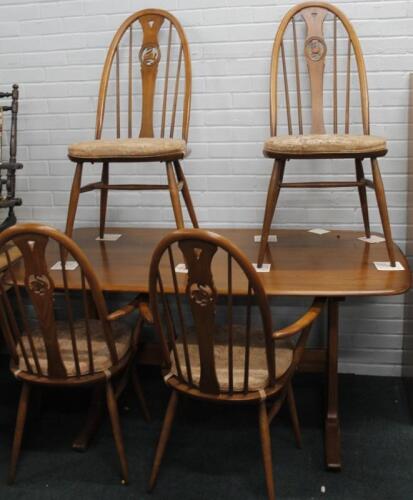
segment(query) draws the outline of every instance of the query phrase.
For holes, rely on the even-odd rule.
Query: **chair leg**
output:
[[[22,388],[18,407],[14,437],[12,448],[11,459],[8,476],[8,484],[14,483],[16,474],[16,469],[17,463],[20,453],[21,446],[23,434],[26,418],[28,406],[30,391],[30,387],[28,383],[24,382]]]
[[[365,236],[369,239],[371,234],[370,230],[369,217],[366,187],[364,184],[363,186],[358,186],[358,189],[362,213],[364,226],[365,230]],[[357,181],[362,181],[365,179],[363,165],[361,159],[355,159],[356,169],[356,175]]]
[[[79,162],[76,167],[75,173],[72,184],[69,203],[67,219],[65,233],[70,237],[72,237],[73,230],[74,224],[78,203],[80,193],[83,164]]]
[[[117,404],[117,402],[114,391],[112,385],[109,380],[106,384],[106,393],[107,405],[111,422],[115,443],[119,457],[121,466],[122,478],[123,478],[122,483],[127,485],[128,479],[128,467],[122,435]]]
[[[199,227],[195,211],[194,209],[190,192],[182,167],[177,159],[176,161],[174,161],[175,170],[178,181],[183,183],[182,192],[183,197],[190,217],[192,224],[195,229]]]
[[[108,193],[108,189],[100,189],[100,220],[99,237],[102,238],[104,237],[107,208]],[[102,169],[101,180],[102,184],[107,185],[109,182],[109,163],[104,161]]]
[[[167,162],[166,165],[168,184],[174,215],[176,223],[178,229],[184,229],[184,221],[183,216],[182,209],[179,196],[179,191],[172,162]]]
[[[287,401],[293,428],[295,438],[297,447],[301,449],[302,447],[302,443],[300,427],[296,406],[295,400],[294,393],[291,380],[288,385],[287,392]]]
[[[280,190],[280,185],[283,178],[285,166],[285,160],[276,160],[274,164],[267,195],[266,205],[261,235],[261,239],[257,263],[260,268],[263,262],[271,226]]]
[[[143,391],[142,386],[140,382],[136,367],[132,367],[132,381],[134,389],[141,407],[142,412],[145,420],[150,423],[151,418]]]
[[[170,436],[171,430],[172,425],[176,411],[178,399],[178,393],[173,389],[169,402],[162,426],[161,432],[155,454],[155,456],[150,478],[148,488],[148,492],[152,491],[155,485],[166,446]]]
[[[275,500],[275,492],[273,476],[272,463],[271,443],[270,436],[268,416],[265,401],[262,401],[259,405],[259,424],[261,443],[265,475],[266,484],[268,497],[269,500]]]
[[[391,266],[394,267],[395,265],[395,257],[392,236],[386,200],[384,188],[382,179],[377,159],[372,157],[371,161],[374,187],[381,220],[388,253],[389,258]]]

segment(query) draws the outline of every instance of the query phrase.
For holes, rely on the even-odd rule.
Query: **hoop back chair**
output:
[[[387,151],[386,139],[370,135],[369,105],[366,70],[359,40],[349,20],[337,7],[325,2],[304,2],[292,8],[282,20],[277,32],[272,53],[270,84],[270,115],[271,137],[264,143],[264,156],[275,159],[268,191],[258,259],[259,267],[263,263],[272,221],[281,188],[340,188],[357,187],[359,195],[366,237],[370,237],[370,228],[366,188],[373,188],[375,192],[390,262],[395,265],[394,249],[384,189],[377,158],[385,155]],[[327,159],[353,158],[355,165],[355,181],[283,182],[286,161],[293,159]],[[373,181],[364,177],[363,161],[367,157],[371,162]],[[334,167],[339,168],[339,162]]]
[[[100,238],[104,237],[108,190],[169,190],[175,219],[178,228],[185,227],[179,195],[181,191],[194,228],[198,225],[187,182],[180,162],[188,153],[187,144],[189,128],[191,97],[191,63],[188,43],[183,28],[173,15],[163,10],[147,9],[136,12],[125,20],[115,34],[108,51],[102,73],[97,108],[95,140],[69,145],[68,157],[77,164],[72,186],[65,233],[71,236],[80,193],[96,190],[100,190]],[[168,184],[111,184],[109,178],[109,162],[165,162]],[[81,186],[83,166],[85,162],[102,163],[101,180]],[[106,124],[108,138],[104,138],[104,124]]]
[[[88,385],[105,387],[107,403],[117,450],[120,459],[123,482],[128,480],[127,463],[120,425],[116,399],[118,395],[119,385],[114,389],[112,381],[115,376],[122,378],[134,353],[140,329],[140,321],[133,333],[128,326],[116,321],[136,309],[134,302],[109,314],[99,281],[86,256],[73,240],[56,229],[38,224],[14,225],[0,234],[0,252],[4,250],[9,266],[0,276],[0,324],[11,359],[10,369],[23,384],[18,409],[9,474],[9,482],[14,482],[25,422],[31,386],[75,387]],[[18,264],[24,270],[24,285],[18,283],[16,266],[12,264],[8,248],[11,241],[23,255]],[[49,247],[58,245],[62,263],[61,270],[51,270],[46,257]],[[73,273],[80,275],[81,288],[74,295],[71,285]],[[55,282],[63,283],[62,300],[57,299]],[[66,264],[69,260],[78,263],[78,268],[71,272]]]
[[[150,294],[150,305],[164,358],[164,380],[172,391],[156,452],[149,485],[150,490],[154,487],[171,429],[179,394],[212,402],[235,404],[256,404],[259,408],[259,423],[268,497],[275,498],[272,467],[269,424],[287,398],[297,442],[300,446],[300,433],[291,380],[301,356],[312,324],[322,310],[322,299],[315,300],[310,309],[296,323],[273,333],[269,304],[260,278],[246,256],[230,241],[214,233],[197,229],[185,229],[171,232],[159,243],[152,257],[149,282]],[[242,312],[237,312],[233,306],[234,295],[246,294],[247,300]],[[183,257],[189,273],[176,275],[175,266]],[[224,313],[218,314],[217,309],[219,293],[224,302]],[[298,338],[295,346],[284,341],[296,334]],[[271,408],[267,411],[266,403],[269,398],[276,398]],[[214,276],[221,278],[220,290],[215,286]],[[242,317],[242,325],[234,322]],[[260,329],[254,328],[256,319]]]

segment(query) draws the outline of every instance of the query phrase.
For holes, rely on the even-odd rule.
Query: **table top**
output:
[[[303,230],[278,229],[271,232],[277,235],[278,241],[270,244],[264,262],[272,264],[269,273],[259,273],[268,295],[287,296],[365,296],[402,294],[410,288],[411,275],[407,260],[399,248],[395,245],[396,259],[405,269],[401,271],[378,271],[374,265],[374,261],[388,261],[385,242],[371,244],[358,240],[365,233],[352,231],[333,231],[320,235]],[[106,228],[107,233],[120,233],[121,237],[116,241],[96,241],[98,228],[81,228],[74,231],[73,236],[90,260],[105,291],[122,292],[147,292],[150,259],[155,246],[170,229],[124,228]],[[253,263],[257,260],[259,243],[254,242],[254,235],[259,234],[257,229],[220,229],[215,231],[228,238],[242,249]],[[225,256],[217,253],[213,266],[215,285],[219,292],[226,292]],[[247,288],[241,274],[234,271],[233,293],[245,295]],[[74,289],[80,288],[80,273],[72,270],[69,274],[69,286]],[[50,266],[59,260],[57,248],[51,248],[47,256]],[[61,272],[50,271],[57,288],[62,288]],[[182,256],[177,254],[175,263],[183,262]],[[180,274],[180,279],[183,284],[186,275]]]

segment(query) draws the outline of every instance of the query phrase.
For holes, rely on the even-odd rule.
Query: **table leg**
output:
[[[328,349],[327,372],[327,382],[328,386],[327,393],[327,409],[325,423],[325,449],[326,467],[331,470],[341,470],[341,450],[340,425],[338,411],[338,332],[339,310],[339,299],[335,298],[328,299]]]
[[[82,428],[73,442],[72,448],[77,451],[86,451],[92,439],[96,432],[103,414],[104,405],[105,399],[104,386],[99,384],[93,390],[92,400],[89,407],[85,425]]]
[[[76,437],[72,445],[72,448],[77,451],[86,451],[90,443],[97,431],[101,420],[102,419],[106,401],[105,392],[105,386],[100,384],[93,389],[92,399],[88,411],[86,421],[83,427]],[[133,364],[137,358],[133,357],[132,358],[127,368],[122,375],[116,386],[115,395],[118,400],[125,389],[129,378],[131,368],[134,368]]]

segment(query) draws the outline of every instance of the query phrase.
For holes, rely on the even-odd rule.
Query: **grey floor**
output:
[[[195,500],[266,499],[255,409],[214,406],[192,401],[181,402],[156,489],[150,496],[145,490],[154,449],[168,396],[157,369],[145,369],[142,376],[153,419],[149,424],[144,421],[132,393],[127,393],[121,402],[121,415],[129,462],[131,482],[127,487],[120,484],[117,458],[108,422],[106,418],[89,450],[85,454],[71,451],[71,441],[83,422],[89,394],[85,391],[58,392],[50,390],[43,394],[41,411],[33,407],[28,423],[15,485],[7,487],[5,480],[19,388],[18,384],[9,375],[4,361],[1,365],[0,420],[0,499],[146,499]],[[343,468],[341,473],[327,472],[324,467],[322,418],[324,405],[324,385],[320,376],[296,376],[295,388],[303,435],[304,449],[296,450],[287,413],[282,411],[272,425],[272,438],[277,495],[278,499],[413,499],[413,427],[409,416],[401,379],[342,375],[340,379],[340,397],[342,421]]]

